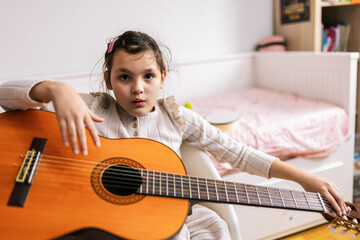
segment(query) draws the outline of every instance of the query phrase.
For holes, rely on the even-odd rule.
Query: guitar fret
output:
[[[176,197],[177,196],[176,193],[176,183],[175,174],[173,174],[173,178],[174,188],[174,196]]]
[[[191,198],[194,199],[200,199],[200,195],[199,186],[198,178],[196,177],[190,177],[190,188]]]
[[[309,200],[310,209],[314,210],[318,210],[321,209],[325,210],[327,209],[323,204],[323,202],[320,195],[316,193],[306,193]]]
[[[249,195],[250,204],[258,205],[260,204],[259,199],[259,197],[256,191],[256,190],[255,186],[251,185],[246,185],[246,188]]]
[[[222,181],[217,180],[215,181],[217,192],[217,200],[219,201],[223,201],[221,202],[227,201],[226,192],[224,185],[224,182]]]
[[[181,175],[182,191],[182,197],[184,198],[188,198],[190,197],[189,188],[189,181],[188,181],[186,176]]]
[[[148,189],[147,193],[150,194],[154,194],[153,190],[152,192],[154,184],[153,183],[153,173],[152,171],[148,171]]]
[[[268,206],[273,206],[271,196],[270,198],[269,192],[267,187],[261,186],[257,186],[257,191],[259,195],[260,200],[259,200],[261,205]]]
[[[191,194],[189,190],[189,180],[188,176],[185,176],[181,175],[182,185],[182,197],[184,198],[188,198],[192,195]]]
[[[218,200],[216,185],[215,180],[209,179],[207,179],[208,184],[206,185],[208,186],[209,200]]]
[[[184,194],[183,189],[184,191],[183,186],[183,181],[182,176],[180,176],[181,186],[181,196],[184,197]]]
[[[199,197],[199,199],[204,200],[209,200],[208,197],[208,193],[207,182],[205,178],[198,178]]]
[[[227,183],[223,182],[224,183],[225,193],[227,201],[228,203],[229,201],[229,199],[227,189],[226,184]]]
[[[237,190],[235,182],[232,184],[234,184],[234,188],[236,196],[237,203],[239,203],[239,199]]]
[[[209,200],[210,200],[209,193],[208,184],[207,183],[207,179],[205,179],[206,184],[207,198]]]
[[[159,176],[159,195],[162,195],[162,187],[161,182],[162,184],[161,177],[162,173],[160,171]]]
[[[175,189],[175,196],[180,197],[182,196],[182,185],[181,176],[177,175],[174,175]]]
[[[155,173],[154,171],[152,176],[153,178],[153,188],[152,186],[153,190],[153,194],[155,194],[155,184],[156,186],[155,179]]]
[[[276,189],[268,188],[269,195],[273,206],[281,207],[285,207],[284,206],[280,192]]]
[[[192,194],[191,185],[191,181],[190,177],[188,178],[189,182],[189,189],[188,187],[189,191],[190,199],[192,199]]]
[[[169,187],[168,182],[168,173],[166,173],[166,196],[169,196],[168,185]]]
[[[142,169],[138,169],[141,179],[141,183],[136,193],[143,194],[200,200],[243,204],[259,206],[278,207],[283,208],[309,210],[319,212],[327,210],[323,206],[321,195],[299,191],[273,188],[263,186],[244,184],[219,180],[194,177],[163,172],[150,171]]]
[[[167,177],[168,184],[167,182],[168,189],[167,187],[168,191],[168,196],[174,196],[174,198],[176,194],[175,190],[174,175],[175,174],[167,174],[168,179]]]
[[[306,203],[308,207],[308,209],[311,209],[307,196],[305,192],[303,192],[303,195],[305,199]]]
[[[148,194],[149,193],[148,190],[149,176],[148,171],[146,171],[146,193]]]
[[[247,187],[248,186],[244,185],[246,196],[248,204],[250,204],[250,200],[248,192]]]
[[[233,183],[229,182],[225,182],[225,186],[227,191],[228,201],[229,202],[234,203],[238,203],[235,189],[235,185]]]
[[[289,208],[296,208],[296,206],[294,202],[294,200],[291,195],[291,192],[288,190],[283,189],[281,190],[283,198],[286,204],[284,205]]]
[[[151,193],[154,194],[155,187],[154,189],[155,186],[154,181],[154,172],[151,171],[150,173],[149,171],[150,175],[149,179],[150,187],[152,189],[149,189],[153,192]]]
[[[153,194],[156,195],[157,195],[158,191],[157,186],[158,185],[156,175],[158,173],[155,172],[154,171],[152,176],[153,178]]]
[[[168,196],[168,178],[167,180],[168,174],[164,172],[160,172],[160,195],[163,196]]]
[[[251,204],[250,203],[247,192],[246,186],[244,184],[236,183],[235,183],[237,191],[237,195],[238,197],[239,203],[247,204]]]
[[[216,182],[217,182],[215,179],[214,183],[216,194],[217,201],[219,201],[218,191]]]
[[[326,208],[324,203],[322,199],[321,200],[321,195],[318,193],[316,193],[319,201],[320,201],[321,207],[324,211]]]
[[[298,208],[298,203],[297,205],[296,198],[294,196],[293,191],[290,191],[292,198],[294,202],[296,208]]]
[[[304,196],[303,192],[299,191],[292,191],[294,198],[296,199],[297,207],[301,209],[310,209],[309,206],[308,202],[305,195]]]
[[[201,199],[200,190],[199,183],[199,179],[200,178],[196,177],[197,181],[197,185],[198,195],[198,199]]]
[[[191,200],[192,196],[191,185],[191,181],[190,177],[185,177],[185,179],[186,183],[184,187],[186,189],[184,189],[187,194],[187,195],[185,194],[186,199],[187,198],[190,198]]]
[[[270,195],[268,187],[266,187],[267,194],[269,198],[271,206],[274,206],[272,199]]]
[[[258,200],[260,205],[261,205],[261,202],[259,194],[257,188],[257,186],[254,186],[256,194]]]
[[[285,207],[284,199],[283,199],[280,189],[277,189],[281,200],[282,201],[282,205]]]
[[[143,181],[144,183],[143,176],[143,169],[140,169],[141,180],[141,184],[139,189],[139,193],[142,193],[143,189]]]

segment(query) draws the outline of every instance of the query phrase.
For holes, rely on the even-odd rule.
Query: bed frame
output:
[[[219,57],[195,59],[183,61],[177,61],[170,67],[174,70],[168,75],[164,95],[176,95],[178,100],[182,102],[243,87],[256,86],[276,90],[291,92],[307,98],[324,100],[338,105],[344,108],[349,116],[349,129],[352,134],[351,138],[344,142],[335,153],[327,157],[313,159],[297,158],[287,161],[291,164],[330,179],[340,188],[346,200],[352,201],[353,193],[353,165],[356,93],[356,81],[358,53],[324,53],[302,52],[286,52],[284,53],[244,53]],[[259,208],[244,206],[234,206],[242,234],[243,239],[275,239],[325,222],[320,214],[294,211]],[[222,178],[226,180],[251,184],[258,184],[266,186],[281,187],[293,189],[302,189],[299,185],[292,182],[276,179],[266,179],[244,173],[238,173]],[[78,92],[88,92],[92,90],[89,86],[89,82],[102,81],[102,73],[98,72],[92,74],[90,81],[88,73],[58,76],[52,77],[53,79],[70,83]],[[97,89],[96,82],[93,88]]]
[[[171,77],[177,80],[170,80],[171,86],[180,101],[186,101],[196,97],[202,97],[243,87],[253,86],[282,91],[291,92],[307,98],[323,100],[343,107],[349,115],[349,130],[352,134],[351,138],[344,142],[335,153],[327,157],[309,159],[303,158],[295,158],[286,162],[332,180],[341,190],[346,200],[352,201],[353,193],[353,164],[355,121],[356,91],[356,81],[358,53],[323,53],[301,52],[287,52],[285,53],[256,53],[233,55],[220,58],[202,59],[179,63],[177,67],[178,71]],[[326,222],[320,214],[286,210],[280,210],[243,206],[234,206],[238,218],[243,239],[276,239]],[[300,186],[293,182],[277,179],[268,179],[243,173],[236,173],[222,178],[230,181],[276,187],[303,190]]]

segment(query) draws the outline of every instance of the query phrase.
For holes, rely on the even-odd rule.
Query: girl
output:
[[[94,144],[100,146],[99,135],[109,138],[123,138],[136,137],[149,138],[164,143],[180,155],[180,145],[185,142],[209,152],[219,161],[227,161],[244,171],[269,178],[274,177],[292,180],[298,183],[307,191],[319,192],[329,201],[340,216],[347,211],[341,193],[333,183],[325,179],[291,166],[273,157],[234,141],[194,112],[178,105],[172,97],[158,100],[159,92],[164,84],[168,70],[163,55],[156,41],[146,34],[138,32],[128,31],[113,39],[108,45],[105,55],[105,61],[103,66],[104,80],[107,89],[113,91],[115,98],[107,93],[78,94],[72,87],[64,83],[52,81],[11,81],[3,83],[0,87],[0,105],[5,109],[25,109],[38,107],[56,112],[61,131],[62,138],[65,146],[70,145],[74,153],[87,154],[87,145],[84,127],[88,128]],[[183,228],[174,238],[184,239],[230,239],[229,233],[224,222],[214,213],[209,209],[194,205],[192,214],[188,218]],[[200,211],[203,216],[200,221],[193,216],[198,216]]]

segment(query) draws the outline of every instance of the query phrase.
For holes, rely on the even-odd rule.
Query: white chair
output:
[[[185,166],[188,175],[196,176],[220,180],[221,178],[219,174],[208,155],[203,151],[199,149],[186,144],[182,144],[181,149],[182,160]],[[215,211],[220,217],[226,221],[229,227],[230,233],[233,240],[241,240],[240,228],[236,214],[233,205],[229,204],[214,203],[208,202],[201,203],[201,204]]]

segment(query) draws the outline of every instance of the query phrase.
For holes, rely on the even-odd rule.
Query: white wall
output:
[[[263,0],[132,0],[5,0],[0,0],[0,23],[1,35],[0,54],[0,80],[31,76],[42,76],[75,72],[89,72],[101,58],[106,48],[106,40],[126,30],[138,30],[146,32],[161,41],[171,49],[174,59],[182,61],[193,58],[251,51],[258,40],[272,34],[272,1]],[[99,71],[102,62],[95,67]]]

